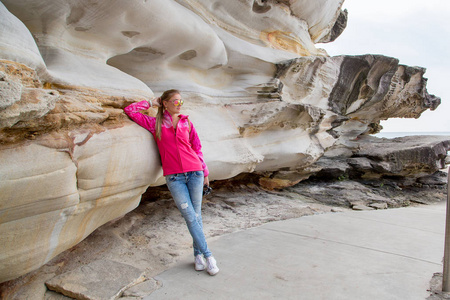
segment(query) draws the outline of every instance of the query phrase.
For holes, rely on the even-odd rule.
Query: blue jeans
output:
[[[201,211],[203,192],[203,188],[204,176],[203,171],[194,171],[192,172],[174,174],[165,176],[167,185],[178,208],[185,220],[190,233],[193,239],[194,256],[201,254],[203,254],[205,258],[212,255],[207,245],[206,239],[203,230]]]

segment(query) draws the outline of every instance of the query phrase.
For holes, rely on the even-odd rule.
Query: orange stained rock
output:
[[[303,47],[301,42],[298,38],[294,36],[289,32],[284,32],[277,30],[272,32],[263,31],[260,35],[260,39],[273,48],[282,50],[290,52],[297,54],[301,56],[308,56],[312,54]]]

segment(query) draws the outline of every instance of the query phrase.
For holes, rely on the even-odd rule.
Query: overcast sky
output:
[[[381,54],[398,58],[402,64],[425,67],[427,70],[424,77],[428,78],[427,88],[429,93],[441,97],[441,105],[434,111],[425,111],[419,119],[390,119],[381,123],[384,128],[382,132],[422,132],[445,131],[450,132],[450,13],[450,0],[345,0],[343,8],[347,8],[349,14],[347,27],[337,40],[328,44],[319,44],[318,47],[326,49],[330,56],[345,54],[352,55],[369,54]]]

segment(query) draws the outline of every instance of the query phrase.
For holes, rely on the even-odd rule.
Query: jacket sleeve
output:
[[[150,106],[148,102],[144,100],[145,101],[136,102],[131,104],[124,108],[124,112],[135,122],[148,130],[153,134],[155,134],[155,128],[156,118],[145,115],[140,112],[141,110],[145,110],[149,108]]]
[[[189,137],[190,143],[193,149],[199,158],[202,164],[204,174],[204,178],[205,177],[209,175],[209,171],[207,166],[204,160],[202,151],[201,150],[202,146],[199,138],[194,126],[193,126],[192,122],[189,121],[191,126]]]

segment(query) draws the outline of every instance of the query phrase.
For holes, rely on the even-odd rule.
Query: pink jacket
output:
[[[173,127],[171,115],[165,110],[161,130],[161,140],[157,140],[155,127],[157,119],[143,114],[139,111],[148,109],[150,106],[147,101],[141,101],[130,105],[124,108],[125,113],[134,121],[138,124],[151,132],[157,143],[161,159],[164,176],[173,174],[204,170],[204,177],[209,176],[209,171],[204,161],[199,137],[193,125],[186,115],[180,115],[180,119],[177,125],[176,132]]]

